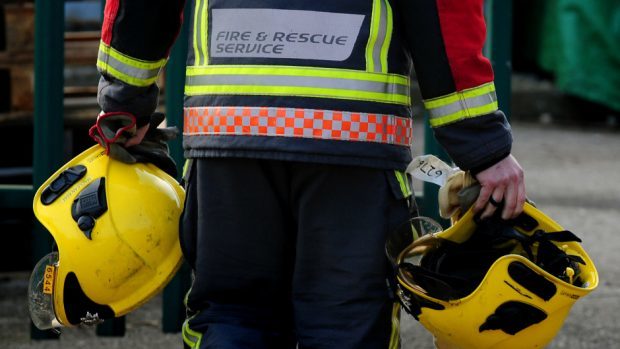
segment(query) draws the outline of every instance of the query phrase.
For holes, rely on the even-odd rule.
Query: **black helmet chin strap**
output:
[[[479,222],[476,231],[469,240],[461,244],[447,240],[442,243],[441,247],[424,255],[419,266],[406,262],[401,263],[398,267],[418,285],[435,298],[448,301],[461,298],[473,292],[484,277],[489,268],[498,258],[511,253],[517,246],[521,246],[531,261],[556,277],[575,285],[578,281],[579,268],[577,264],[585,264],[584,260],[579,256],[567,254],[565,250],[557,246],[553,242],[582,242],[577,236],[569,231],[547,232],[538,229],[531,235],[522,234],[513,227],[520,224],[514,221],[504,221],[497,217],[493,217]],[[567,268],[573,269],[573,275],[568,275]]]
[[[538,252],[536,257],[536,263],[544,270],[568,283],[580,286],[581,284],[578,277],[580,270],[578,264],[585,265],[585,261],[580,256],[568,254],[564,249],[560,248],[551,241],[560,242],[569,242],[573,241],[580,242],[582,241],[570,231],[565,231],[546,233],[537,230],[533,236],[538,243]],[[572,269],[572,274],[567,273],[569,268]]]
[[[472,280],[462,277],[431,271],[420,266],[405,262],[406,263],[401,263],[400,267],[415,280],[417,285],[421,287],[435,298],[445,300],[457,299],[462,297],[463,290],[472,288],[471,286]]]
[[[524,214],[522,214],[514,220],[504,221],[496,215],[488,219],[477,221],[478,226],[475,235],[481,235],[493,245],[499,245],[503,242],[511,241],[515,241],[519,243],[527,255],[528,259],[546,271],[558,278],[566,282],[573,284],[577,282],[577,278],[567,275],[567,268],[572,268],[576,277],[580,269],[577,264],[585,265],[585,261],[579,256],[575,255],[570,255],[562,248],[558,247],[556,243],[569,242],[581,242],[581,239],[571,232],[567,230],[554,232],[548,232],[538,229],[533,234],[529,235],[524,234],[513,228],[515,226],[524,228],[529,231],[538,225],[532,218]]]

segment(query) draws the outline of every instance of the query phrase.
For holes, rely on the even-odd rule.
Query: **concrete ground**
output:
[[[617,348],[620,342],[620,255],[620,234],[616,231],[620,214],[620,186],[613,183],[620,178],[620,133],[606,129],[572,128],[562,128],[553,124],[516,122],[513,126],[516,141],[513,151],[525,170],[528,195],[541,208],[566,228],[574,232],[584,240],[583,245],[597,265],[601,281],[597,290],[577,302],[561,331],[548,348]],[[98,338],[92,328],[65,330],[59,340],[33,341],[29,340],[29,324],[26,300],[27,273],[13,273],[0,275],[0,349],[46,348],[87,348],[91,349],[108,348],[181,348],[181,334],[161,334],[161,298],[157,298],[127,317],[127,335],[122,338]],[[408,316],[403,315],[402,328],[403,347],[420,349],[433,348],[430,337],[421,326]]]

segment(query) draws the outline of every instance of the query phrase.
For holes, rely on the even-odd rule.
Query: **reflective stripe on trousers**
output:
[[[202,337],[201,333],[194,331],[190,328],[189,322],[190,318],[184,321],[182,328],[182,334],[183,340],[186,346],[192,349],[199,348]]]

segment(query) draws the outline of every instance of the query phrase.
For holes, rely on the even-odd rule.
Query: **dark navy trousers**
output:
[[[411,196],[395,171],[357,167],[256,159],[222,158],[192,159],[186,178],[187,197],[182,222],[181,243],[185,256],[193,270],[193,282],[187,298],[188,319],[184,325],[183,334],[186,347],[227,349],[248,348],[256,349],[301,348],[389,348],[398,346],[398,307],[394,306],[387,281],[390,269],[384,250],[386,234],[410,217]]]

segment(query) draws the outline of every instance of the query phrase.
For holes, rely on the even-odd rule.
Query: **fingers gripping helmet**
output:
[[[397,293],[402,306],[436,337],[438,343],[459,348],[520,348],[542,348],[555,337],[574,303],[597,287],[598,275],[595,266],[580,244],[580,240],[533,206],[526,203],[523,214],[512,221],[503,221],[498,216],[480,221],[470,209],[446,230],[424,235],[416,240],[412,235],[429,231],[428,222],[416,220],[410,222],[391,234],[386,247],[388,255],[395,267]]]
[[[164,287],[179,267],[182,259],[178,236],[178,226],[185,194],[182,188],[174,179],[154,165],[145,163],[125,164],[107,156],[104,149],[97,145],[83,152],[61,168],[41,186],[35,195],[33,206],[36,217],[52,235],[58,249],[44,257],[35,267],[31,276],[29,290],[29,302],[31,318],[36,326],[41,329],[98,322],[103,319],[121,316],[139,307]]]

